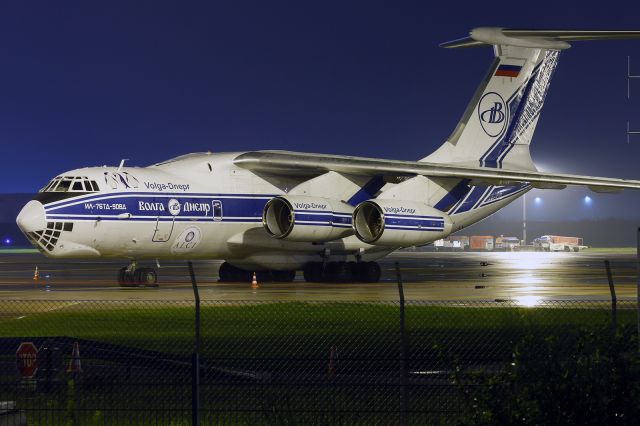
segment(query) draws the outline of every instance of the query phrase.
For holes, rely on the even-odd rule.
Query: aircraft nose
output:
[[[46,216],[44,207],[41,202],[35,200],[31,200],[24,206],[16,218],[16,222],[20,229],[25,233],[30,232],[40,231],[46,228]]]

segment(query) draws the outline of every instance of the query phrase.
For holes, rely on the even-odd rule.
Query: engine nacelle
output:
[[[420,202],[380,199],[371,199],[358,204],[353,213],[353,224],[356,236],[362,241],[369,244],[387,246],[405,246],[421,245],[438,240],[448,235],[452,229],[452,220],[446,213]]]
[[[301,242],[324,242],[342,238],[353,235],[352,220],[353,206],[337,200],[305,196],[286,195],[273,198],[265,205],[263,212],[263,224],[268,233],[275,238]]]

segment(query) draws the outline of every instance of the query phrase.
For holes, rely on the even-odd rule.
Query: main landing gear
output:
[[[374,283],[380,281],[381,271],[380,266],[375,262],[309,262],[304,269],[304,277],[306,282],[333,282],[337,283],[354,282],[361,282]]]
[[[325,282],[340,283],[361,282],[374,283],[380,281],[381,271],[380,266],[375,262],[311,262],[305,265],[304,272],[304,279],[308,282]],[[253,271],[245,270],[224,262],[221,266],[219,272],[219,278],[220,282],[234,282],[249,283],[252,279]],[[256,271],[256,277],[259,282],[290,282],[294,281],[296,274],[295,270],[280,271],[272,270],[265,271]]]
[[[219,280],[222,282],[238,282],[249,283],[252,281],[253,271],[250,271],[235,267],[227,262],[224,262],[221,266],[219,272]],[[259,282],[291,282],[295,279],[296,271],[292,270],[278,271],[280,270],[265,270],[261,271],[256,271],[256,277]]]
[[[135,261],[127,267],[121,268],[118,272],[118,284],[122,287],[138,287],[136,286],[154,287],[158,287],[157,278],[157,274],[154,268],[138,268]]]

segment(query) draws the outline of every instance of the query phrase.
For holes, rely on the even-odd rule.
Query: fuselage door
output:
[[[213,200],[212,203],[212,217],[214,221],[222,221],[223,214],[222,205],[221,201],[217,200]]]

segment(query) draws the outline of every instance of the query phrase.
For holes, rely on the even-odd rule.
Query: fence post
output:
[[[637,330],[638,350],[640,353],[640,226],[637,230]]]
[[[611,296],[612,321],[612,331],[615,335],[617,328],[617,299],[609,260],[604,261],[610,290]]]
[[[198,289],[192,262],[188,260],[188,265],[195,301],[195,334],[194,351],[192,357],[192,425],[196,426],[200,424],[200,399],[199,395],[200,381],[200,365],[199,361],[200,343],[200,301]]]
[[[48,393],[52,390],[52,364],[53,366],[52,358],[52,344],[51,340],[47,339],[44,343],[42,348],[39,352],[43,355],[44,359],[45,387],[45,392]]]
[[[407,424],[408,399],[407,376],[407,345],[405,325],[405,303],[403,287],[400,270],[399,262],[395,262],[400,305],[400,316],[399,321],[400,331],[401,369],[400,367],[402,393],[401,398],[401,403],[400,424],[404,426]]]

